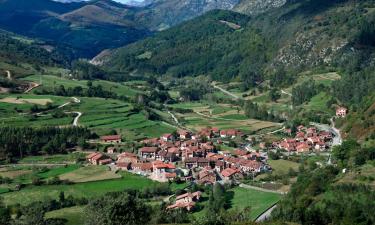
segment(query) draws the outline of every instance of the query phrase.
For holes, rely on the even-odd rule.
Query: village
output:
[[[284,138],[270,143],[261,142],[253,143],[252,139],[239,130],[231,129],[205,128],[196,133],[184,130],[180,130],[169,134],[165,134],[158,138],[145,139],[140,142],[142,147],[133,152],[127,151],[122,152],[115,146],[122,143],[121,135],[100,136],[100,142],[108,146],[105,152],[96,152],[89,154],[86,158],[89,163],[95,165],[107,165],[114,171],[126,171],[143,176],[158,182],[170,182],[175,181],[191,183],[202,185],[212,185],[216,183],[236,185],[240,184],[243,179],[251,177],[253,178],[260,174],[272,171],[272,167],[268,163],[268,152],[281,152],[284,156],[306,154],[312,154],[329,151],[335,134],[329,131],[320,130],[314,126],[307,127],[300,125],[294,133],[291,129],[283,129]],[[167,209],[183,208],[189,211],[194,208],[195,202],[200,200],[201,192],[188,193],[176,197],[175,203],[167,207]],[[234,139],[241,140],[240,147],[230,150],[222,150],[220,146]]]

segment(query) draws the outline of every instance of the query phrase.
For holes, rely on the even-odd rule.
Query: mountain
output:
[[[1,28],[27,36],[40,38],[53,41],[57,45],[64,45],[74,49],[76,57],[90,57],[94,56],[104,49],[117,47],[141,39],[150,34],[150,31],[135,22],[133,16],[137,9],[133,7],[125,5],[108,0],[98,0],[87,2],[62,3],[49,0],[2,0],[0,3],[0,28]]]
[[[285,4],[253,17],[228,11],[211,11],[201,16],[164,31],[144,40],[133,43],[106,54],[100,61],[105,62],[103,66],[111,70],[149,75],[166,75],[172,77],[194,76],[205,75],[215,80],[227,82],[232,81],[240,81],[246,87],[254,87],[261,82],[277,76],[285,71],[292,79],[297,80],[296,74],[306,71],[339,71],[343,78],[334,82],[328,92],[338,105],[346,105],[353,113],[353,118],[345,121],[346,133],[351,136],[364,140],[375,130],[375,124],[371,122],[372,116],[370,109],[375,97],[372,89],[375,85],[375,77],[373,73],[375,62],[375,12],[371,9],[375,8],[374,1],[326,0],[300,0],[289,1]],[[289,77],[277,78],[281,82]],[[362,130],[361,134],[355,131]]]
[[[233,10],[238,12],[243,13],[250,15],[255,15],[266,12],[272,9],[281,7],[282,6],[287,3],[287,0],[241,0],[234,8]]]
[[[72,49],[75,58],[92,58],[103,50],[116,48],[142,39],[157,31],[164,30],[201,15],[211,10],[218,9],[233,10],[248,14],[257,14],[282,5],[285,1],[281,0],[273,1],[245,0],[146,0],[135,6],[126,5],[110,0],[75,1],[69,0],[58,1],[48,0],[0,0],[0,28],[26,36],[52,41],[54,45]]]
[[[170,27],[180,23],[187,20],[194,18],[214,9],[225,9],[229,10],[234,8],[239,2],[239,0],[154,0],[153,2],[142,9],[142,11],[137,14],[137,21],[141,22],[143,25],[148,27],[153,30],[162,30]]]

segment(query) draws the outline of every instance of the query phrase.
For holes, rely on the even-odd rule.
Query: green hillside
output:
[[[296,106],[306,104],[316,95],[326,93],[326,97],[332,101],[316,103],[320,97],[316,96],[311,104],[306,106],[308,118],[316,117],[314,111],[324,111],[327,106],[330,110],[340,104],[349,107],[351,111],[366,112],[371,105],[372,88],[375,84],[373,69],[375,46],[374,42],[375,32],[375,3],[369,0],[357,2],[342,0],[322,1],[298,0],[300,1],[288,1],[283,7],[272,9],[261,15],[250,17],[233,12],[216,10],[180,25],[159,33],[152,37],[126,46],[117,50],[105,60],[107,68],[115,71],[130,72],[137,71],[138,74],[156,74],[175,78],[204,75],[219,81],[241,81],[240,88],[244,90],[251,88],[258,88],[258,84],[270,80],[269,85],[262,85],[268,88],[273,88],[277,90],[290,87],[290,93],[293,86],[295,95],[292,101]],[[318,81],[305,88],[309,81],[295,85],[303,71],[312,74],[336,71],[341,75],[341,79],[330,82],[327,87],[321,86]],[[372,132],[362,132],[361,139],[368,137]],[[375,125],[370,122],[364,122],[368,128]],[[354,120],[359,119],[363,113],[358,113]],[[333,113],[322,115],[326,118]],[[322,121],[321,117],[314,120]],[[371,131],[372,128],[364,130]]]

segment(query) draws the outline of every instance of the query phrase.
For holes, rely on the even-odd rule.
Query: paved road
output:
[[[332,118],[329,120],[331,121],[331,125],[326,124],[314,123],[310,123],[315,126],[321,130],[328,131],[334,134],[334,137],[332,141],[332,146],[341,145],[342,143],[342,139],[340,130],[338,130],[335,126],[334,119]]]
[[[65,112],[67,113],[71,113],[76,114],[78,115],[74,118],[73,123],[72,125],[74,126],[78,126],[78,122],[80,117],[81,117],[83,113],[78,111],[74,112]],[[73,102],[77,104],[81,102],[80,99],[76,98],[77,97],[72,97],[72,98]],[[72,101],[68,101],[70,102],[67,102],[59,106],[58,108],[62,108],[66,106],[71,104],[72,102]]]
[[[270,218],[271,216],[272,211],[277,207],[277,204],[274,205],[262,214],[259,216],[258,217],[256,220],[256,222],[262,222]]]
[[[237,99],[241,98],[236,95],[218,86],[214,84],[213,85],[214,88],[219,90],[224,93],[232,97],[237,100],[239,100]]]
[[[78,126],[78,123],[79,119],[82,115],[82,113],[80,112],[73,112],[73,113],[78,115],[74,118],[73,125],[74,126]]]
[[[4,71],[7,73],[7,79],[11,80],[12,79],[11,72],[8,70]]]

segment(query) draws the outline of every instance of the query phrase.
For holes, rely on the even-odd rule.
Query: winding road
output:
[[[8,70],[4,71],[7,73],[7,79],[11,80],[12,79],[11,72]]]
[[[74,118],[73,125],[74,126],[78,126],[78,121],[81,116],[82,116],[82,113],[80,112],[73,112],[73,113],[78,115]]]
[[[76,114],[76,116],[73,121],[73,126],[78,126],[78,122],[80,117],[81,117],[83,113],[78,111],[74,112],[65,112],[67,113],[71,113]],[[67,102],[63,104],[58,107],[59,109],[71,104],[72,102],[72,101],[68,101],[70,102]],[[72,97],[72,99],[74,103],[78,103],[77,104],[81,102],[80,99],[76,98],[77,97]]]

